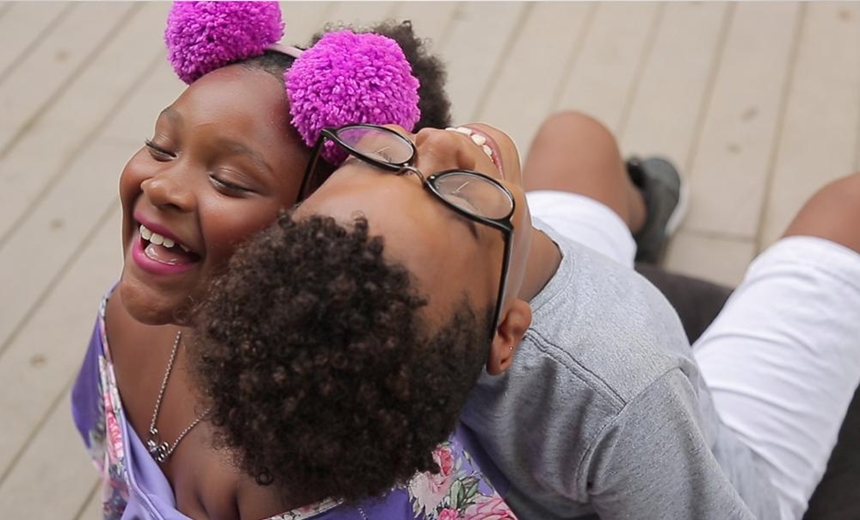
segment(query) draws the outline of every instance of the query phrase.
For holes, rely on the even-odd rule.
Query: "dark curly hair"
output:
[[[388,20],[374,25],[362,28],[352,28],[356,32],[364,33],[369,32],[386,36],[396,41],[403,51],[412,68],[412,73],[419,82],[419,107],[421,115],[415,126],[414,131],[427,127],[432,128],[443,128],[451,126],[451,105],[444,88],[447,74],[441,61],[428,53],[424,42],[415,35],[411,22],[407,21],[399,22]],[[292,66],[293,58],[277,51],[267,50],[263,55],[238,62],[248,67],[261,69],[273,74],[283,83],[283,73]],[[311,46],[327,33],[349,27],[340,25],[328,24],[322,31],[315,34],[311,41]]]
[[[428,53],[424,40],[418,38],[414,32],[411,21],[401,21],[388,20],[366,27],[354,28],[355,32],[369,32],[386,36],[396,41],[403,51],[412,68],[412,73],[419,82],[419,107],[421,115],[413,131],[423,128],[445,128],[451,126],[450,102],[444,89],[446,77],[444,66],[438,58]],[[327,33],[350,27],[337,24],[327,24],[323,29],[312,37],[311,46]]]
[[[275,483],[286,498],[304,503],[328,497],[350,501],[381,495],[422,471],[439,471],[431,452],[452,433],[466,399],[486,363],[489,347],[485,333],[492,316],[491,307],[475,314],[464,299],[447,323],[430,332],[421,315],[427,300],[415,291],[409,272],[402,265],[385,260],[383,238],[369,236],[367,220],[357,219],[352,226],[340,226],[333,218],[316,216],[296,221],[286,212],[268,229],[254,237],[234,254],[227,272],[215,281],[208,298],[194,313],[199,339],[191,346],[192,372],[205,403],[212,406],[209,418],[215,427],[217,446],[230,449],[238,466],[263,484]]]

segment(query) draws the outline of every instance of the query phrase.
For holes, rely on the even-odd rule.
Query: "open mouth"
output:
[[[141,243],[141,247],[145,256],[153,261],[163,264],[175,266],[191,264],[200,260],[200,256],[185,245],[173,239],[154,232],[141,224],[139,227],[139,232]]]
[[[491,159],[501,175],[504,179],[504,171],[498,146],[492,138],[484,133],[470,127],[464,126],[452,127],[446,128],[446,130],[457,132],[467,136],[472,140],[474,144],[481,148],[484,153]]]

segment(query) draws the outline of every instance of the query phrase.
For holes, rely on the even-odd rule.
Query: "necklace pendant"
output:
[[[167,459],[169,455],[168,451],[170,446],[165,442],[157,443],[151,439],[146,442],[148,451],[155,461],[159,463],[164,463]]]
[[[157,428],[150,429],[150,436],[146,443],[147,452],[159,463],[164,463],[167,459],[169,455],[169,445],[165,442],[161,442]]]

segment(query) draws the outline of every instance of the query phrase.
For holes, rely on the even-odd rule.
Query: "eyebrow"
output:
[[[271,174],[274,174],[274,170],[268,163],[260,153],[239,142],[227,139],[223,139],[217,144],[222,148],[226,149],[229,153],[247,156],[260,168],[267,171]],[[167,118],[170,124],[174,126],[180,126],[183,122],[183,118],[181,114],[170,105],[161,111],[159,117],[163,116]]]
[[[260,153],[252,149],[241,143],[234,141],[225,139],[221,143],[227,151],[232,154],[237,154],[246,156],[252,160],[258,167],[267,171],[271,174],[275,174],[273,168],[268,164]]]
[[[181,125],[183,121],[182,115],[171,106],[168,106],[160,112],[159,117],[160,118],[163,116],[167,118],[170,123],[175,126]]]

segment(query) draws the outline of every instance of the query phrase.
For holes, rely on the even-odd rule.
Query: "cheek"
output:
[[[437,298],[431,298],[431,302],[449,309],[459,304],[465,295],[475,308],[482,308],[495,297],[498,286],[498,276],[500,265],[500,256],[479,246],[470,234],[459,242],[439,251],[447,251],[445,258],[435,259],[436,268],[432,270],[432,275],[425,286],[437,288],[432,292]]]
[[[279,202],[273,199],[262,201],[258,200],[254,201],[248,200],[241,203],[229,203],[215,204],[205,209],[205,213],[201,212],[200,216],[210,266],[214,269],[218,270],[225,266],[239,245],[251,238],[254,234],[267,228],[275,221],[282,206]]]

